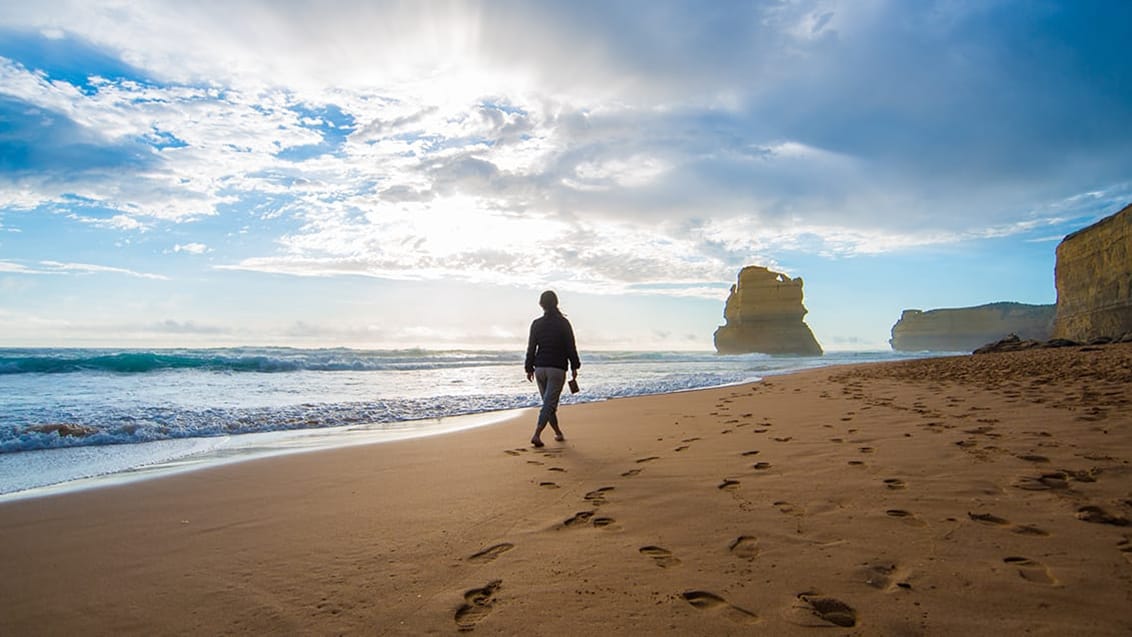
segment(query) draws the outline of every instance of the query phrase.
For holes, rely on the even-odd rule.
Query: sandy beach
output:
[[[1132,628],[1132,343],[829,368],[734,387],[570,406],[560,413],[567,442],[528,447],[533,411],[501,424],[435,437],[258,460],[126,485],[0,505],[0,635],[150,635],[621,634],[723,635],[752,634],[925,635],[1126,635]]]

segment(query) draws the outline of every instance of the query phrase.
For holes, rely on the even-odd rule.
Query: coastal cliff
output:
[[[1043,341],[1050,338],[1055,312],[1055,305],[1032,305],[1009,302],[1001,302],[966,308],[948,308],[923,311],[916,309],[905,310],[900,319],[892,328],[890,344],[896,351],[969,351],[1012,334],[1024,339]]]
[[[822,350],[803,318],[807,311],[803,304],[802,279],[789,277],[760,266],[747,266],[740,271],[737,285],[733,285],[724,310],[726,324],[715,330],[714,341],[717,352],[723,354],[755,353],[809,355],[822,355]]]
[[[1132,204],[1113,215],[1065,237],[1056,249],[1055,283],[1057,291],[1057,311],[1054,332],[1054,337],[1086,342],[1099,338],[1118,338],[1132,332]]]

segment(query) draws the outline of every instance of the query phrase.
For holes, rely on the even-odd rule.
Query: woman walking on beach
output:
[[[542,447],[541,434],[548,423],[555,432],[555,441],[565,440],[557,421],[557,409],[560,395],[566,380],[567,369],[572,369],[572,379],[576,379],[580,366],[572,326],[558,308],[558,298],[554,292],[547,290],[540,295],[539,304],[544,312],[543,316],[533,321],[531,325],[525,360],[525,369],[528,381],[536,380],[543,403],[539,413],[537,424],[531,443],[534,447]]]

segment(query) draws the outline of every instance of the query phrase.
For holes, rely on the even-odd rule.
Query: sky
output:
[[[884,349],[902,310],[973,306],[997,301],[1054,304],[1055,249],[1059,240],[1132,202],[1132,4],[1121,0],[873,0],[689,1],[200,1],[14,0],[0,4],[0,346],[188,347],[242,345],[313,347],[523,349],[542,289],[555,289],[577,333],[580,350],[710,350],[729,289],[743,265],[760,265],[803,279],[807,322],[826,351]]]

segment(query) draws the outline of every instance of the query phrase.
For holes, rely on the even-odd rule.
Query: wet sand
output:
[[[527,445],[534,413],[497,425],[436,437],[270,458],[125,485],[0,505],[0,635],[144,634],[649,634],[898,635],[947,634],[1124,635],[1132,629],[1132,344],[947,358],[816,370],[728,388],[569,406],[560,413],[567,441],[536,450]]]

